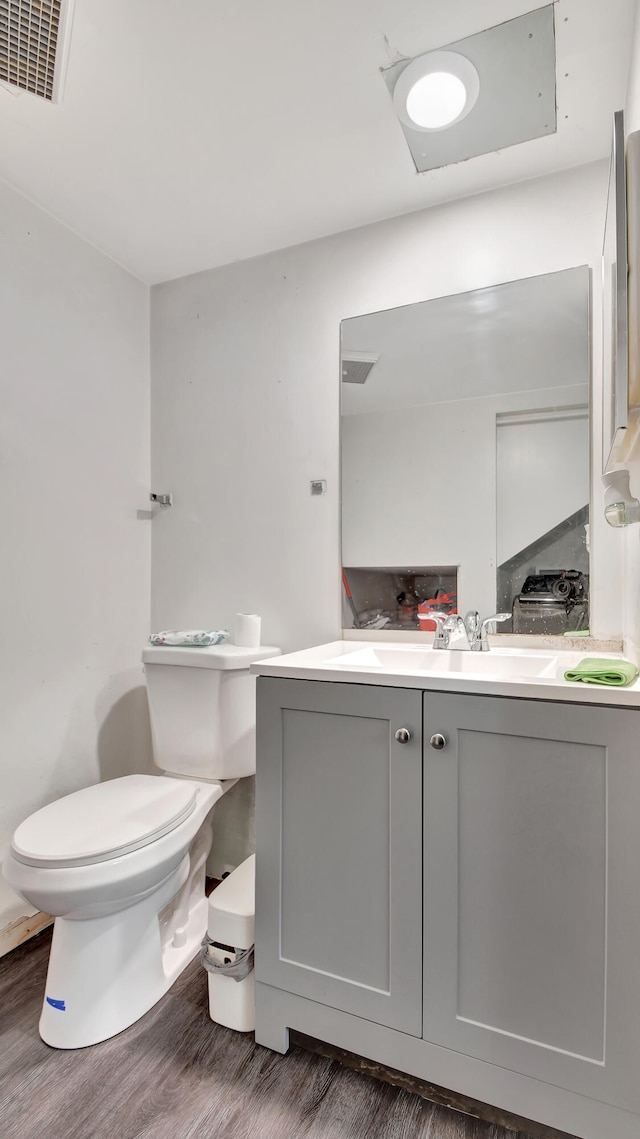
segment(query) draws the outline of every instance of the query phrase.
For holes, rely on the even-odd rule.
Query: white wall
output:
[[[153,487],[173,492],[176,505],[154,521],[153,626],[230,624],[236,610],[249,608],[264,615],[264,640],[290,649],[337,636],[340,624],[338,453],[339,419],[339,322],[345,317],[585,263],[598,266],[606,186],[606,164],[598,164],[411,215],[155,287],[152,300]],[[148,293],[143,285],[7,187],[0,186],[0,318],[3,324],[0,447],[3,474],[2,661],[0,848],[20,819],[47,801],[93,781],[149,767],[149,741],[139,650],[148,632],[149,533],[148,494]],[[596,600],[593,631],[618,632],[614,539],[603,522],[594,528],[593,579],[603,585]],[[0,929],[27,910],[0,885]],[[327,478],[328,495],[311,498],[309,480]],[[599,335],[596,331],[593,350],[598,385]],[[594,308],[599,311],[598,274],[594,275]]]
[[[485,615],[495,611],[496,583],[496,496],[495,401],[489,398],[441,403],[368,414],[342,417],[343,557],[345,566],[459,566],[458,607],[462,612],[475,607]],[[468,467],[474,470],[474,478],[469,480]]]
[[[558,417],[499,425],[497,433],[497,562],[501,565],[588,504],[589,486],[589,427],[586,409],[583,415],[570,418]]]
[[[593,266],[594,313],[599,313],[599,262],[606,196],[607,163],[600,163],[377,224],[155,287],[152,291],[152,463],[154,487],[174,493],[176,504],[154,523],[152,617],[154,626],[226,625],[240,608],[262,613],[264,640],[288,650],[337,637],[340,625],[338,440],[339,432],[339,325],[342,318],[585,263]],[[593,632],[615,635],[621,631],[615,537],[599,518],[592,533]],[[327,478],[327,496],[309,497],[309,479]],[[600,333],[594,325],[594,374],[599,392]],[[461,455],[454,439],[450,448],[457,463]]]
[[[636,20],[632,47],[627,96],[625,103],[625,130],[627,134],[640,129],[640,5],[637,5]]]
[[[339,537],[339,325],[341,318],[599,260],[607,165],[599,164],[357,230],[157,287],[152,291],[153,488],[174,493],[175,507],[158,513],[154,525],[153,626],[230,624],[238,608],[262,612],[265,640],[289,649],[338,636],[340,626]],[[0,310],[3,326],[1,439],[5,557],[2,561],[2,675],[0,842],[3,849],[19,819],[51,799],[93,781],[149,766],[148,729],[139,651],[148,631],[149,521],[145,514],[148,485],[148,294],[144,286],[14,192],[0,186]],[[26,910],[1,886],[0,929]],[[616,612],[601,604],[598,619],[606,632],[616,633]],[[596,539],[595,563],[605,567],[613,538]],[[310,497],[309,480],[327,478],[327,496]],[[612,574],[601,573],[614,604],[618,594]]]
[[[148,288],[15,192],[0,183],[0,323],[2,327],[0,442],[2,557],[0,561],[0,687],[3,695],[0,722],[0,858],[14,828],[26,815],[59,796],[95,781],[148,765],[148,721],[140,660],[140,646],[148,635],[150,522],[135,515],[148,496],[149,458]],[[32,910],[14,896],[0,878],[0,930]]]

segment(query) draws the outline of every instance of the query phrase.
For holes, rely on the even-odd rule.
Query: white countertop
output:
[[[391,647],[388,640],[357,642],[353,640],[341,640],[257,662],[251,666],[251,672],[258,675],[305,680],[320,680],[341,683],[376,684],[386,686],[581,703],[640,708],[640,678],[627,687],[598,685],[564,681],[564,671],[574,667],[585,657],[594,656],[615,660],[624,659],[620,652],[604,652],[585,647],[582,651],[555,649],[546,646],[529,650],[527,655],[557,659],[548,666],[549,675],[537,677],[515,677],[494,676],[490,673],[470,676],[450,669],[446,672],[419,669],[419,658],[425,651],[430,655],[442,651],[432,649],[423,642],[408,643],[404,640],[397,642],[397,649],[410,650],[398,653],[399,665],[393,669],[350,662],[348,658],[363,648],[387,650]],[[468,655],[482,656],[482,668],[490,668],[490,658],[504,658],[517,655],[515,650],[493,648],[489,653]],[[416,666],[411,668],[411,654],[415,650]]]

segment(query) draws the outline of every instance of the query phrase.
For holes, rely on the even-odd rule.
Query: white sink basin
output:
[[[430,647],[389,645],[388,647],[365,647],[330,658],[324,663],[348,669],[369,669],[384,672],[450,674],[508,679],[517,679],[556,676],[558,657],[535,650],[530,652],[506,649],[493,649],[488,652],[434,649]]]

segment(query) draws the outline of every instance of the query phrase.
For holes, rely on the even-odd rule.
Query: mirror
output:
[[[342,551],[345,627],[430,629],[429,609],[447,612],[477,609],[483,617],[501,610],[513,614],[499,632],[555,634],[588,629],[589,371],[589,268],[584,266],[344,320],[341,325],[341,373]]]

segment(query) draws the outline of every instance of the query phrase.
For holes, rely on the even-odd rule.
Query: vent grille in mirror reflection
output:
[[[373,354],[352,352],[345,352],[342,357],[341,366],[342,383],[364,384],[378,359],[378,356]]]

